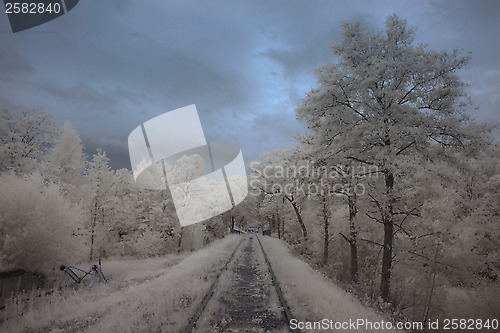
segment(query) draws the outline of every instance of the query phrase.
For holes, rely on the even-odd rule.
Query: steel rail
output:
[[[204,297],[200,305],[195,313],[191,318],[189,322],[184,331],[184,333],[190,333],[194,327],[200,316],[213,294],[215,289],[218,284],[220,277],[224,271],[226,271],[229,264],[233,259],[236,252],[245,239],[246,238],[242,238],[242,239],[238,244],[228,260],[226,262],[224,266],[218,274],[215,280],[207,293]]]
[[[258,241],[260,245],[262,251],[264,255],[265,260],[268,266],[270,274],[281,304],[283,306],[284,312],[286,317],[289,330],[292,333],[297,333],[300,331],[299,330],[291,328],[290,323],[293,318],[293,317],[290,310],[288,305],[283,295],[283,293],[280,287],[268,258],[266,253],[263,247],[259,237],[257,236]]]
[[[245,236],[238,244],[228,260],[217,276],[214,282],[207,293],[204,297],[200,305],[195,313],[191,318],[189,322],[184,331],[184,333],[191,333],[206,306],[212,297],[217,286],[220,278],[223,272],[227,270],[229,265],[233,259],[237,251],[245,239],[247,239]],[[300,331],[296,329],[292,329],[290,326],[290,322],[293,317],[277,280],[274,272],[259,237],[257,236],[258,241],[266,263],[271,276],[272,282],[274,286],[285,315],[287,322],[288,326],[288,330],[292,333],[299,333]]]

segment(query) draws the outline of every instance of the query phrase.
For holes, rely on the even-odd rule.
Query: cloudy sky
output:
[[[379,31],[389,14],[396,13],[416,29],[416,41],[436,50],[459,48],[472,52],[472,61],[461,73],[463,80],[470,84],[469,93],[479,110],[470,112],[480,122],[500,122],[500,44],[498,38],[500,31],[500,1],[493,0],[411,1],[321,1],[250,0],[200,1],[121,0],[92,1],[82,0],[73,10],[55,20],[23,32],[12,33],[6,15],[0,12],[0,107],[8,107],[14,110],[41,109],[53,112],[59,123],[69,120],[78,131],[89,153],[100,147],[107,151],[113,168],[130,167],[126,138],[135,127],[156,116],[171,110],[196,103],[207,140],[233,142],[240,145],[246,162],[257,159],[260,153],[291,143],[293,135],[304,131],[304,126],[295,119],[294,109],[306,92],[317,83],[312,70],[327,61],[334,62],[329,46],[339,40],[339,25],[343,20],[360,21],[368,28]],[[495,139],[500,140],[500,130],[495,130]]]

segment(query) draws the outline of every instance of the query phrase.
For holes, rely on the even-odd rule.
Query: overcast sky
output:
[[[379,31],[389,14],[396,13],[416,29],[416,41],[436,50],[459,48],[472,52],[472,61],[461,73],[463,80],[470,84],[469,93],[479,110],[470,112],[480,122],[500,122],[500,45],[498,38],[500,31],[500,1],[425,1],[311,1],[259,0],[238,1],[82,0],[75,8],[61,17],[38,27],[12,34],[6,14],[0,13],[0,106],[18,110],[35,108],[53,112],[59,123],[69,120],[78,131],[88,152],[93,153],[98,146],[108,152],[113,168],[130,167],[126,138],[134,128],[157,115],[195,103],[208,141],[226,141],[240,144],[246,162],[257,159],[260,153],[294,142],[293,135],[304,131],[304,126],[295,119],[295,107],[309,89],[317,84],[312,70],[327,61],[334,62],[329,46],[339,40],[339,24],[343,21],[361,21],[366,27]],[[495,130],[495,139],[500,140],[500,130]]]

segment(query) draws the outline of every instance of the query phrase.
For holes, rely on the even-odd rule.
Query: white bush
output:
[[[0,236],[0,248],[3,255],[0,259],[0,271],[15,269],[23,269],[34,272],[50,275],[63,263],[69,263],[81,260],[82,248],[80,240],[73,235],[74,226],[82,222],[82,213],[79,207],[71,205],[70,200],[64,197],[59,186],[52,184],[45,184],[43,178],[40,174],[27,175],[21,178],[11,174],[3,174],[0,178]]]

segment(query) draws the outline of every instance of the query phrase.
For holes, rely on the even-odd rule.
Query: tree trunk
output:
[[[279,212],[277,210],[276,215],[277,223],[278,239],[281,239],[281,224],[279,216]]]
[[[358,280],[358,266],[357,243],[357,232],[355,228],[355,224],[354,220],[357,213],[356,198],[356,194],[353,192],[348,198],[349,216],[350,238],[350,242],[349,240],[350,245],[351,265],[350,264],[351,272],[351,282],[356,283]]]
[[[181,252],[182,241],[183,233],[183,229],[184,229],[182,226],[179,234],[178,247],[178,252]]]
[[[93,257],[93,251],[95,234],[95,230],[97,219],[97,198],[93,199],[95,200],[93,219],[91,227],[91,237],[90,256],[89,261],[92,261]]]
[[[299,224],[300,224],[303,234],[304,239],[308,238],[307,237],[307,230],[305,225],[300,214],[299,208],[295,201],[292,199],[286,196],[285,196],[292,206],[296,215]]]
[[[434,258],[433,268],[432,275],[432,281],[428,297],[426,303],[426,307],[425,309],[423,322],[424,324],[425,325],[429,318],[430,309],[431,303],[432,298],[435,285],[436,276],[437,270],[437,261],[439,249],[439,243],[437,243],[436,246],[436,250]]]
[[[328,211],[326,203],[326,198],[327,197],[323,196],[323,204],[324,224],[324,243],[323,259],[322,261],[325,266],[328,260],[329,244],[329,226]]]
[[[231,221],[230,232],[233,233],[234,231],[235,222],[234,215],[231,215]]]
[[[352,193],[347,196],[348,207],[349,211],[349,227],[350,233],[348,237],[341,233],[339,234],[350,244],[350,267],[351,283],[358,283],[358,265],[357,242],[357,232],[355,226],[355,217],[357,213],[356,194]]]
[[[196,227],[196,223],[192,225],[192,230],[193,228],[191,235],[191,252],[195,251],[194,250],[194,240],[196,235],[195,233]]]
[[[382,216],[384,228],[383,256],[382,261],[381,283],[380,288],[380,296],[385,301],[389,301],[390,287],[390,283],[392,266],[393,244],[393,205],[394,197],[393,199],[394,177],[392,171],[386,171],[385,178],[387,201],[387,206],[383,212]]]
[[[284,239],[285,239],[285,219],[282,219],[281,222],[281,238]]]

